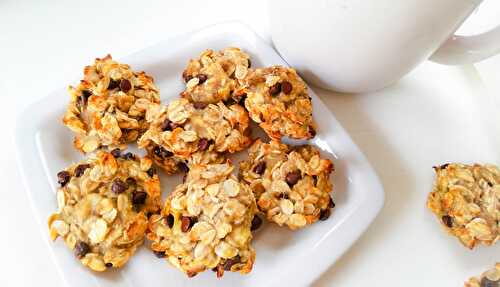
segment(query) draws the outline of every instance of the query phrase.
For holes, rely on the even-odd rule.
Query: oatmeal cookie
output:
[[[234,168],[230,163],[206,165],[193,165],[187,175],[186,181],[177,187],[168,198],[162,211],[161,215],[154,215],[150,218],[147,238],[152,241],[151,248],[158,257],[165,257],[171,264],[184,272],[190,277],[209,269],[216,271],[219,278],[226,271],[249,273],[255,260],[255,252],[250,243],[252,238],[251,230],[252,220],[256,211],[255,199],[249,186],[231,174]]]
[[[245,106],[249,113],[251,119],[259,124],[272,139],[279,139],[284,136],[296,139],[309,139],[314,137],[316,133],[312,117],[312,106],[311,99],[308,94],[306,85],[298,75],[294,69],[280,66],[273,66],[271,67],[257,69],[253,71],[244,79],[242,88],[235,91],[235,97],[246,97],[245,102]]]
[[[318,150],[311,146],[301,146],[293,148],[277,141],[272,141],[268,144],[258,139],[250,148],[248,159],[240,163],[240,178],[249,183],[255,195],[259,210],[264,213],[269,220],[281,226],[286,225],[292,229],[297,229],[320,220],[325,220],[329,217],[334,204],[329,194],[332,188],[329,178],[334,166],[330,160],[321,158]]]
[[[188,161],[195,157],[197,152],[202,152],[200,162],[209,163],[212,158],[216,163],[219,158],[213,153],[232,153],[242,150],[251,143],[248,115],[244,108],[236,104],[227,106],[221,102],[214,104],[191,103],[185,99],[179,99],[172,102],[167,106],[152,105],[146,114],[146,119],[150,123],[150,127],[138,141],[139,147],[145,148],[154,154],[155,161],[169,173],[177,171],[179,161]]]
[[[472,250],[479,243],[489,246],[497,242],[500,237],[500,169],[492,165],[481,165],[477,164],[471,165],[453,163],[435,167],[436,179],[433,190],[428,197],[427,206],[440,220],[442,224],[450,234],[458,238],[462,244]]]
[[[146,157],[139,159],[130,153],[118,156],[115,150],[113,154],[102,151],[98,151],[94,157],[73,165],[57,174],[58,181],[61,186],[57,192],[58,211],[49,217],[48,224],[52,241],[61,235],[66,245],[73,251],[82,264],[95,271],[102,271],[112,267],[119,268],[125,264],[143,242],[148,222],[147,216],[160,211],[161,206],[160,185],[158,175],[151,171],[152,161]]]
[[[499,287],[500,285],[500,263],[496,263],[495,267],[485,272],[478,277],[475,277],[471,278],[466,282],[465,283],[464,287]]]
[[[78,150],[85,152],[91,152],[102,146],[116,146],[135,141],[147,128],[147,123],[144,118],[146,109],[150,103],[160,103],[159,91],[153,83],[153,79],[143,72],[133,72],[128,65],[115,62],[109,55],[102,59],[96,59],[94,65],[84,67],[84,79],[75,87],[70,86],[68,90],[71,98],[63,119],[63,123],[76,134],[74,145]]]
[[[186,90],[180,95],[193,102],[214,103],[229,100],[233,92],[239,85],[239,81],[246,76],[250,67],[250,60],[248,55],[239,49],[231,47],[217,52],[211,50],[207,50],[202,53],[199,58],[191,60],[182,75],[186,85]]]

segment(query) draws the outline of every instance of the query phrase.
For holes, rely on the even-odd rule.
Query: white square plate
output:
[[[145,247],[141,248],[123,269],[99,274],[86,270],[60,240],[54,243],[50,241],[46,224],[47,217],[56,209],[55,193],[56,187],[56,173],[71,163],[80,160],[83,156],[72,148],[73,134],[61,124],[61,119],[68,100],[66,87],[53,93],[26,110],[17,121],[16,134],[17,153],[26,188],[32,202],[32,206],[53,259],[68,286],[278,286],[303,286],[309,284],[340,257],[366,229],[381,209],[384,199],[383,188],[373,169],[342,127],[317,96],[310,89],[314,110],[314,116],[318,126],[317,135],[311,142],[320,148],[324,155],[332,159],[335,165],[333,198],[337,206],[329,219],[295,232],[267,223],[256,232],[254,241],[257,257],[253,270],[248,276],[227,272],[222,279],[217,279],[212,272],[205,272],[191,279],[155,257]],[[154,77],[155,82],[160,89],[163,103],[167,103],[182,91],[181,73],[190,58],[195,57],[208,48],[217,50],[229,46],[240,47],[250,54],[254,67],[285,63],[273,49],[245,25],[234,23],[227,23],[213,26],[172,39],[168,39],[120,60],[131,65],[134,70],[143,70]],[[174,177],[161,176],[163,195],[170,193],[178,179]]]

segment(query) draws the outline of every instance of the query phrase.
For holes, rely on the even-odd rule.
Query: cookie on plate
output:
[[[248,159],[240,163],[239,175],[244,181],[248,182],[254,193],[259,210],[271,221],[281,226],[285,225],[292,229],[302,228],[319,220],[325,220],[330,216],[334,203],[330,196],[332,185],[328,178],[333,170],[333,164],[330,160],[321,158],[318,149],[308,145],[296,147],[292,147],[277,141],[272,141],[268,144],[258,139],[249,149]]]
[[[186,90],[180,94],[181,96],[193,102],[212,103],[229,100],[233,92],[239,85],[239,81],[245,77],[250,67],[250,61],[249,56],[238,48],[229,47],[217,52],[211,50],[207,50],[202,53],[198,59],[192,59],[184,71],[182,75],[186,85]]]
[[[68,90],[71,98],[62,122],[76,134],[74,145],[77,149],[83,152],[91,152],[102,146],[116,147],[123,144],[135,141],[147,128],[147,124],[144,118],[146,109],[149,103],[160,103],[159,91],[153,82],[152,78],[143,72],[133,72],[128,65],[116,62],[109,55],[102,59],[96,59],[94,65],[84,67],[84,79],[75,87],[70,86]]]
[[[152,105],[146,115],[146,119],[150,123],[150,127],[138,141],[139,147],[147,149],[157,164],[163,168],[167,173],[175,173],[179,168],[178,162],[189,162],[194,156],[196,160],[202,163],[221,162],[221,157],[214,153],[232,153],[242,150],[251,143],[248,115],[244,108],[236,104],[228,106],[221,102],[214,104],[192,103],[185,99],[179,99],[172,102],[167,106]],[[198,151],[203,153],[197,155]]]
[[[236,97],[246,97],[244,104],[252,120],[258,123],[271,138],[279,140],[284,136],[296,139],[309,139],[314,137],[316,133],[312,116],[312,103],[305,84],[294,69],[280,66],[274,66],[270,67],[256,69],[248,74],[243,81],[243,86],[234,93]]]
[[[147,158],[140,159],[129,153],[116,157],[109,153],[99,150],[95,156],[73,165],[57,174],[58,181],[61,186],[57,192],[58,211],[49,216],[48,224],[52,241],[61,236],[64,240],[65,244],[71,249],[82,264],[95,271],[103,271],[112,267],[119,268],[125,264],[143,242],[149,215],[160,211],[161,206],[160,185],[158,175],[151,172],[152,161]]]
[[[435,167],[436,177],[433,190],[428,197],[427,206],[437,217],[446,230],[452,235],[458,238],[461,243],[470,249],[474,248],[477,244],[492,245],[500,239],[500,169],[493,165],[469,165],[457,163],[451,163]]]
[[[464,287],[499,287],[500,285],[500,263],[496,263],[495,267],[485,272],[478,277],[475,277],[471,278],[466,282],[465,283]]]
[[[149,221],[149,231],[146,237],[152,241],[151,248],[157,256],[161,258],[165,257],[171,264],[184,272],[190,277],[211,268],[220,277],[227,271],[249,273],[255,260],[255,252],[251,245],[252,236],[251,232],[252,220],[256,211],[255,199],[249,186],[231,174],[234,168],[230,163],[207,165],[193,165],[189,171],[184,183],[176,187],[172,194],[170,194],[160,215],[153,215]]]

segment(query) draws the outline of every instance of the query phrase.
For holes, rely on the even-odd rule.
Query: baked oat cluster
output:
[[[453,163],[435,167],[436,179],[433,190],[428,197],[427,205],[430,209],[440,220],[442,224],[450,234],[458,238],[462,244],[472,250],[478,244],[482,244],[487,246],[495,244],[500,239],[500,169],[493,165],[481,165],[477,164],[471,165]]]
[[[476,277],[470,278],[466,283],[465,281],[464,287],[499,287],[500,285],[500,263],[496,263],[494,267],[491,269],[485,272],[478,277]]]
[[[270,221],[296,229],[329,217],[334,204],[329,194],[332,188],[329,178],[334,166],[329,160],[321,158],[318,150],[308,145],[293,147],[280,143],[281,138],[309,139],[315,136],[311,101],[304,83],[293,69],[277,66],[252,70],[249,56],[240,49],[230,47],[219,51],[207,50],[196,59],[191,60],[182,74],[186,87],[181,96],[165,105],[160,105],[159,90],[153,85],[153,79],[143,72],[133,72],[128,65],[116,62],[109,56],[95,61],[94,65],[85,67],[83,80],[75,87],[69,87],[71,100],[62,122],[76,133],[74,144],[76,149],[85,153],[87,158],[57,174],[61,186],[57,192],[58,211],[51,215],[48,222],[51,238],[61,237],[82,264],[95,271],[122,267],[147,237],[155,255],[166,260],[190,277],[211,268],[219,278],[227,271],[245,274],[251,272],[256,255],[251,243],[252,233],[263,224],[257,213],[263,213]],[[247,160],[240,162],[240,178],[233,176],[234,166],[226,156],[246,149],[252,144],[250,120],[257,122],[272,139],[268,144],[258,139],[250,149]],[[183,182],[169,194],[162,208],[157,166],[167,174],[184,173]],[[143,159],[123,151],[133,141],[148,154]]]
[[[312,103],[305,84],[294,69],[280,66],[274,66],[252,70],[244,79],[242,87],[234,93],[236,98],[246,97],[244,103],[252,120],[259,124],[262,129],[273,139],[279,140],[283,137],[288,137],[296,139],[310,139],[314,137],[316,133],[312,117]]]
[[[149,103],[160,103],[159,91],[155,86],[152,78],[143,72],[133,72],[128,65],[116,62],[109,55],[102,59],[96,59],[94,65],[84,67],[84,79],[75,87],[70,86],[68,90],[71,98],[62,122],[76,134],[74,144],[77,149],[83,152],[91,152],[101,147],[114,147],[135,141],[147,128],[147,124],[145,120],[145,113]]]
[[[252,220],[256,211],[255,199],[248,185],[240,181],[231,174],[234,168],[229,162],[222,164],[196,165],[191,167],[184,183],[178,186],[168,198],[162,211],[161,215],[153,215],[149,221],[149,228],[148,239],[152,241],[151,247],[157,256],[166,258],[171,264],[184,272],[190,277],[209,269],[213,269],[219,278],[227,271],[246,273],[251,271],[255,257],[255,252],[251,245],[252,236],[251,231]]]
[[[222,157],[220,154],[225,152],[232,153],[240,151],[248,146],[251,142],[248,115],[244,108],[236,104],[228,106],[221,102],[214,104],[192,103],[185,99],[179,99],[173,101],[166,106],[158,105],[151,105],[146,114],[146,120],[151,126],[138,141],[139,147],[146,148],[157,164],[163,168],[166,173],[176,173],[179,169],[179,162],[187,161],[188,163],[192,161],[203,163],[221,162]]]
[[[229,100],[232,95],[234,90],[239,87],[239,83],[247,74],[250,67],[250,61],[249,56],[238,48],[229,47],[217,52],[211,50],[207,50],[202,53],[198,59],[191,59],[182,76],[186,84],[186,90],[180,94],[181,96],[193,102],[212,103],[216,103]]]
[[[135,252],[137,248],[143,243],[148,221],[147,214],[159,212],[161,201],[158,174],[151,173],[152,161],[146,157],[141,159],[131,154],[116,157],[110,153],[99,151],[95,156],[72,165],[57,175],[60,187],[57,192],[58,211],[51,215],[48,221],[50,235],[53,240],[60,236],[82,264],[95,271],[103,271],[110,267],[122,267]]]
[[[240,177],[249,184],[254,192],[259,210],[264,213],[269,220],[280,225],[286,225],[292,229],[302,228],[319,220],[325,220],[329,217],[334,204],[329,194],[332,188],[329,178],[334,166],[330,160],[321,158],[318,150],[310,146],[292,147],[277,141],[272,141],[268,144],[258,139],[250,148],[248,159],[240,163]]]

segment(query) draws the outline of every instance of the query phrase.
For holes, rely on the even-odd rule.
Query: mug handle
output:
[[[460,36],[454,35],[445,42],[430,58],[430,60],[439,63],[449,65],[458,65],[469,64],[477,62],[500,53],[500,25],[491,30],[477,35],[467,36]]]

